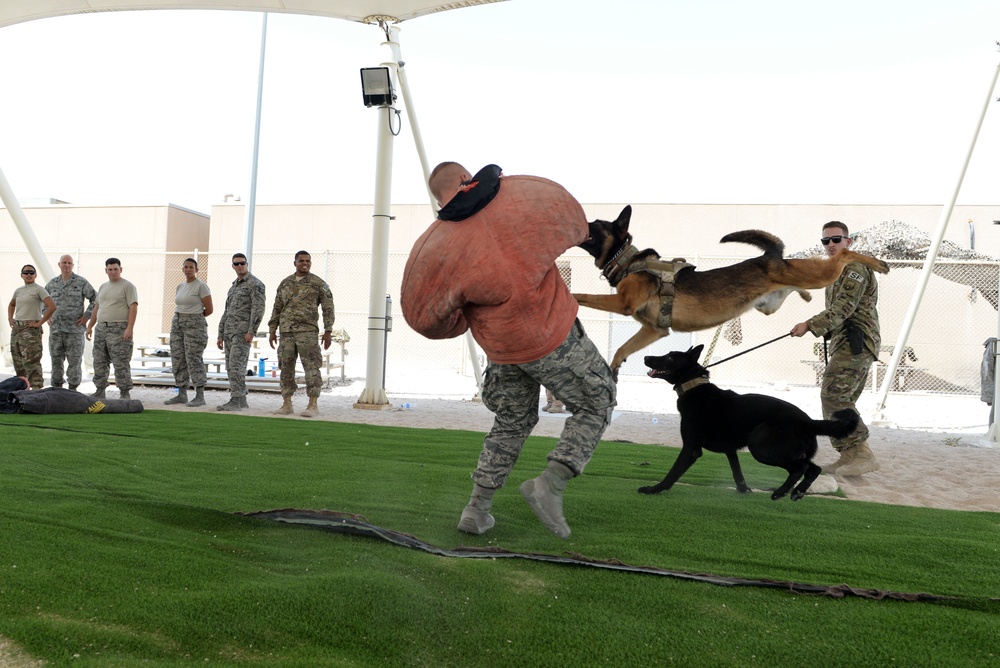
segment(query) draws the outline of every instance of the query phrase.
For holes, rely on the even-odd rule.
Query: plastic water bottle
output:
[[[258,365],[258,377],[265,377],[265,365],[266,357],[260,357]]]
[[[652,419],[652,423],[653,425],[657,425],[658,423],[658,418],[654,417]]]
[[[271,366],[271,377],[276,377],[276,363],[272,361]]]

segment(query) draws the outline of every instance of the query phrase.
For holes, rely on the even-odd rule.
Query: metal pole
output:
[[[43,285],[53,278],[52,269],[29,222],[26,217],[3,172],[0,169],[0,197],[7,209],[26,247],[36,266],[36,270],[42,279],[41,284]]]
[[[252,155],[252,159],[248,201],[245,206],[244,215],[243,252],[247,257],[248,266],[252,266],[252,260],[255,214],[259,145],[264,71],[268,14],[263,12],[259,61],[259,65]]]
[[[880,388],[874,415],[876,421],[882,420],[887,396],[904,351],[905,345],[931,273],[941,243],[961,187],[987,111],[992,99],[1000,71],[1000,62],[994,70],[990,85],[984,103],[950,199],[943,209],[928,251],[917,285],[906,314],[889,364],[887,368]]]
[[[389,225],[391,218],[391,189],[393,146],[392,118],[395,110],[388,103],[378,108],[378,122],[375,200],[373,215],[373,230],[368,328],[368,345],[366,375],[366,385],[354,408],[377,409],[390,408],[382,381],[384,370],[385,344],[387,277]],[[385,32],[390,42],[383,43],[392,46],[397,29]],[[395,70],[395,63],[383,63],[391,72]]]

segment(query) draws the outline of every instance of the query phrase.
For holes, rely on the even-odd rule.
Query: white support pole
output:
[[[12,190],[2,170],[0,170],[0,197],[7,209],[29,253],[33,260],[41,280],[39,284],[43,285],[53,278],[53,271],[27,218]]]
[[[884,419],[883,414],[888,392],[904,351],[905,345],[929,279],[941,243],[959,193],[986,114],[993,97],[993,93],[1000,73],[1000,63],[997,64],[984,103],[950,199],[942,211],[915,290],[909,307],[905,315],[893,353],[880,389],[873,418],[876,422]]]
[[[358,401],[354,404],[354,408],[377,409],[390,408],[383,384],[386,329],[386,302],[389,228],[391,217],[391,190],[393,147],[394,137],[391,126],[395,110],[388,104],[378,108],[377,155],[370,286],[366,385]],[[386,33],[389,42],[383,44],[393,45],[398,29]],[[391,72],[395,72],[395,63],[383,63]]]
[[[252,268],[252,261],[255,215],[255,209],[261,117],[264,72],[268,13],[263,13],[260,49],[255,118],[249,191],[249,197],[244,209],[243,252],[247,257],[248,266]]]
[[[418,121],[413,104],[404,63],[402,59],[398,41],[398,26],[391,26],[393,37],[389,44],[395,61],[401,96],[403,100],[412,133],[415,146],[421,166],[433,217],[437,216],[437,204],[429,188],[430,167],[426,154]],[[478,348],[470,330],[464,333],[466,346],[478,389],[481,391],[483,378],[478,355]],[[479,397],[478,391],[475,398]]]

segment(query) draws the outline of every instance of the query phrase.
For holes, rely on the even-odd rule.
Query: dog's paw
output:
[[[744,484],[742,485],[737,485],[737,491],[740,493],[750,493],[754,490],[748,486]]]
[[[650,486],[639,487],[638,492],[640,493],[650,495],[658,493],[658,491],[654,486]]]
[[[771,498],[773,500],[778,500],[782,498],[786,495],[786,492],[783,492],[779,490],[776,490],[776,491],[772,493]],[[794,492],[793,494],[793,499],[794,497]]]
[[[801,499],[805,496],[805,491],[794,490],[790,496],[791,501],[797,501]]]

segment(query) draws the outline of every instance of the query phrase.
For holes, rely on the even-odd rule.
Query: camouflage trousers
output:
[[[499,488],[503,486],[518,458],[524,443],[539,419],[538,402],[540,386],[544,385],[573,414],[567,419],[557,445],[546,457],[569,467],[576,476],[582,473],[610,421],[616,401],[616,387],[608,364],[585,333],[581,324],[577,320],[563,343],[553,352],[537,361],[523,364],[487,364],[482,392],[483,403],[495,414],[494,425],[485,438],[477,466],[472,475],[473,481],[484,488]]]
[[[194,387],[204,387],[207,379],[204,358],[204,352],[208,342],[207,322],[203,314],[183,314],[175,313],[171,321],[170,338],[171,363],[176,387],[186,388],[190,385]]]
[[[246,384],[247,368],[251,345],[245,341],[243,333],[226,335],[224,339],[225,356],[231,397],[236,398],[246,397],[247,393]]]
[[[320,370],[323,360],[317,331],[281,334],[277,352],[278,361],[280,372],[280,383],[281,393],[284,398],[291,397],[297,389],[295,380],[296,358],[300,359],[304,370],[306,391],[309,398],[319,398],[322,388],[322,378]]]
[[[51,385],[59,387],[63,386],[64,378],[71,387],[80,385],[82,380],[82,363],[85,347],[85,330],[81,327],[78,332],[58,332],[50,331],[48,342],[52,369],[51,374]]]
[[[129,390],[133,387],[130,364],[133,351],[133,344],[132,340],[126,341],[122,338],[128,324],[124,322],[98,322],[96,326],[93,351],[94,363],[94,377],[93,381],[97,390],[102,390],[107,386],[111,365],[114,364],[115,380],[116,386],[121,390]]]
[[[24,321],[16,321],[11,333],[11,354],[16,375],[26,378],[31,389],[42,389],[44,382],[41,362],[43,349],[42,342],[42,327],[29,327]]]
[[[833,413],[848,407],[858,413],[855,403],[860,396],[867,382],[871,366],[875,360],[874,355],[867,351],[857,355],[852,354],[849,347],[845,345],[833,352],[830,357],[822,378],[820,395],[823,417],[829,420]],[[859,423],[855,432],[844,439],[830,438],[833,448],[839,451],[855,446],[868,439],[869,430],[859,414]]]

